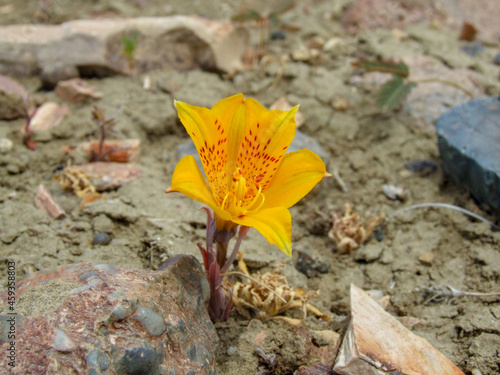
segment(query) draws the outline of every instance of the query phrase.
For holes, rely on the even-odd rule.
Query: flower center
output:
[[[265,198],[262,192],[262,187],[260,183],[264,176],[255,176],[252,181],[247,182],[240,168],[236,168],[232,175],[232,180],[231,191],[228,191],[225,196],[221,205],[223,209],[229,212],[233,215],[238,216],[245,215],[250,212],[258,210],[263,205]]]

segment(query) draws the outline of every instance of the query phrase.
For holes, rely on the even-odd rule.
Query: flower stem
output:
[[[232,253],[226,261],[224,265],[221,269],[221,273],[226,273],[230,266],[231,266],[235,259],[242,241],[246,236],[250,228],[251,227],[241,226],[238,233],[238,237]]]

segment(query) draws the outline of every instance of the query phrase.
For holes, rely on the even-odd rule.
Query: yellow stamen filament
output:
[[[222,203],[221,206],[224,209],[226,209],[226,205],[229,195],[228,193],[227,193],[224,198]]]
[[[235,215],[246,215],[249,211],[248,209],[254,206],[258,203],[260,198],[262,198],[257,208],[250,210],[253,212],[259,209],[265,203],[265,198],[262,192],[262,186],[258,182],[254,181],[253,187],[247,185],[247,180],[244,178],[240,168],[236,168],[232,175],[232,180],[233,182],[231,190],[226,193],[222,201],[221,207],[226,210],[231,211]],[[253,198],[247,203],[244,201],[249,197]],[[259,190],[255,193],[256,187]]]
[[[260,184],[258,185],[259,189],[253,200],[248,204],[248,207],[253,207],[253,206],[262,195],[262,201],[258,207],[257,206],[257,210],[262,206],[265,200],[264,196],[261,192],[262,188]]]

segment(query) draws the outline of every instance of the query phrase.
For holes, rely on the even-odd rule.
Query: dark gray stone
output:
[[[474,56],[484,51],[484,46],[478,41],[474,41],[468,43],[461,48],[461,50],[470,56]]]
[[[152,309],[146,306],[138,305],[137,310],[137,315],[136,319],[140,321],[142,325],[146,328],[150,335],[154,336],[161,335],[165,331],[166,327],[164,323],[163,318]]]
[[[317,254],[312,254],[310,251],[306,250],[304,251],[297,251],[298,255],[295,267],[298,271],[304,274],[310,278],[318,276],[318,273],[327,273],[332,265],[320,258]]]
[[[86,358],[87,364],[90,367],[94,367],[104,371],[107,370],[110,364],[110,360],[106,354],[102,351],[98,349],[93,349],[88,353]]]
[[[164,356],[164,352],[163,348],[156,348],[145,342],[145,345],[125,350],[123,354],[114,362],[114,369],[116,374],[121,375],[158,375],[163,372],[160,366],[163,362]]]
[[[110,236],[106,233],[96,233],[94,236],[92,244],[95,246],[96,245],[100,245],[104,246],[108,245],[111,241],[111,240]]]
[[[500,53],[498,53],[495,57],[493,61],[494,64],[499,65],[500,65]]]
[[[493,210],[496,215],[500,217],[500,100],[494,96],[470,101],[447,112],[440,117],[437,124],[438,143],[442,161],[443,171],[455,184],[462,188],[467,189],[478,203],[487,206]]]

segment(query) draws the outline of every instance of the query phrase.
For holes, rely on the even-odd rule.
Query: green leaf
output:
[[[389,73],[402,77],[406,78],[409,74],[409,70],[406,64],[402,62],[397,63],[388,61],[378,61],[360,60],[352,63],[352,65],[359,67],[367,71],[375,71]]]
[[[393,79],[385,83],[376,94],[376,103],[379,108],[386,108],[391,111],[399,108],[402,102],[406,97],[412,88],[416,86],[416,84],[412,82],[405,82],[401,76],[397,75],[393,75]]]
[[[251,21],[253,20],[258,21],[262,19],[263,18],[260,13],[259,13],[255,10],[251,9],[231,17],[232,22],[240,22]]]

